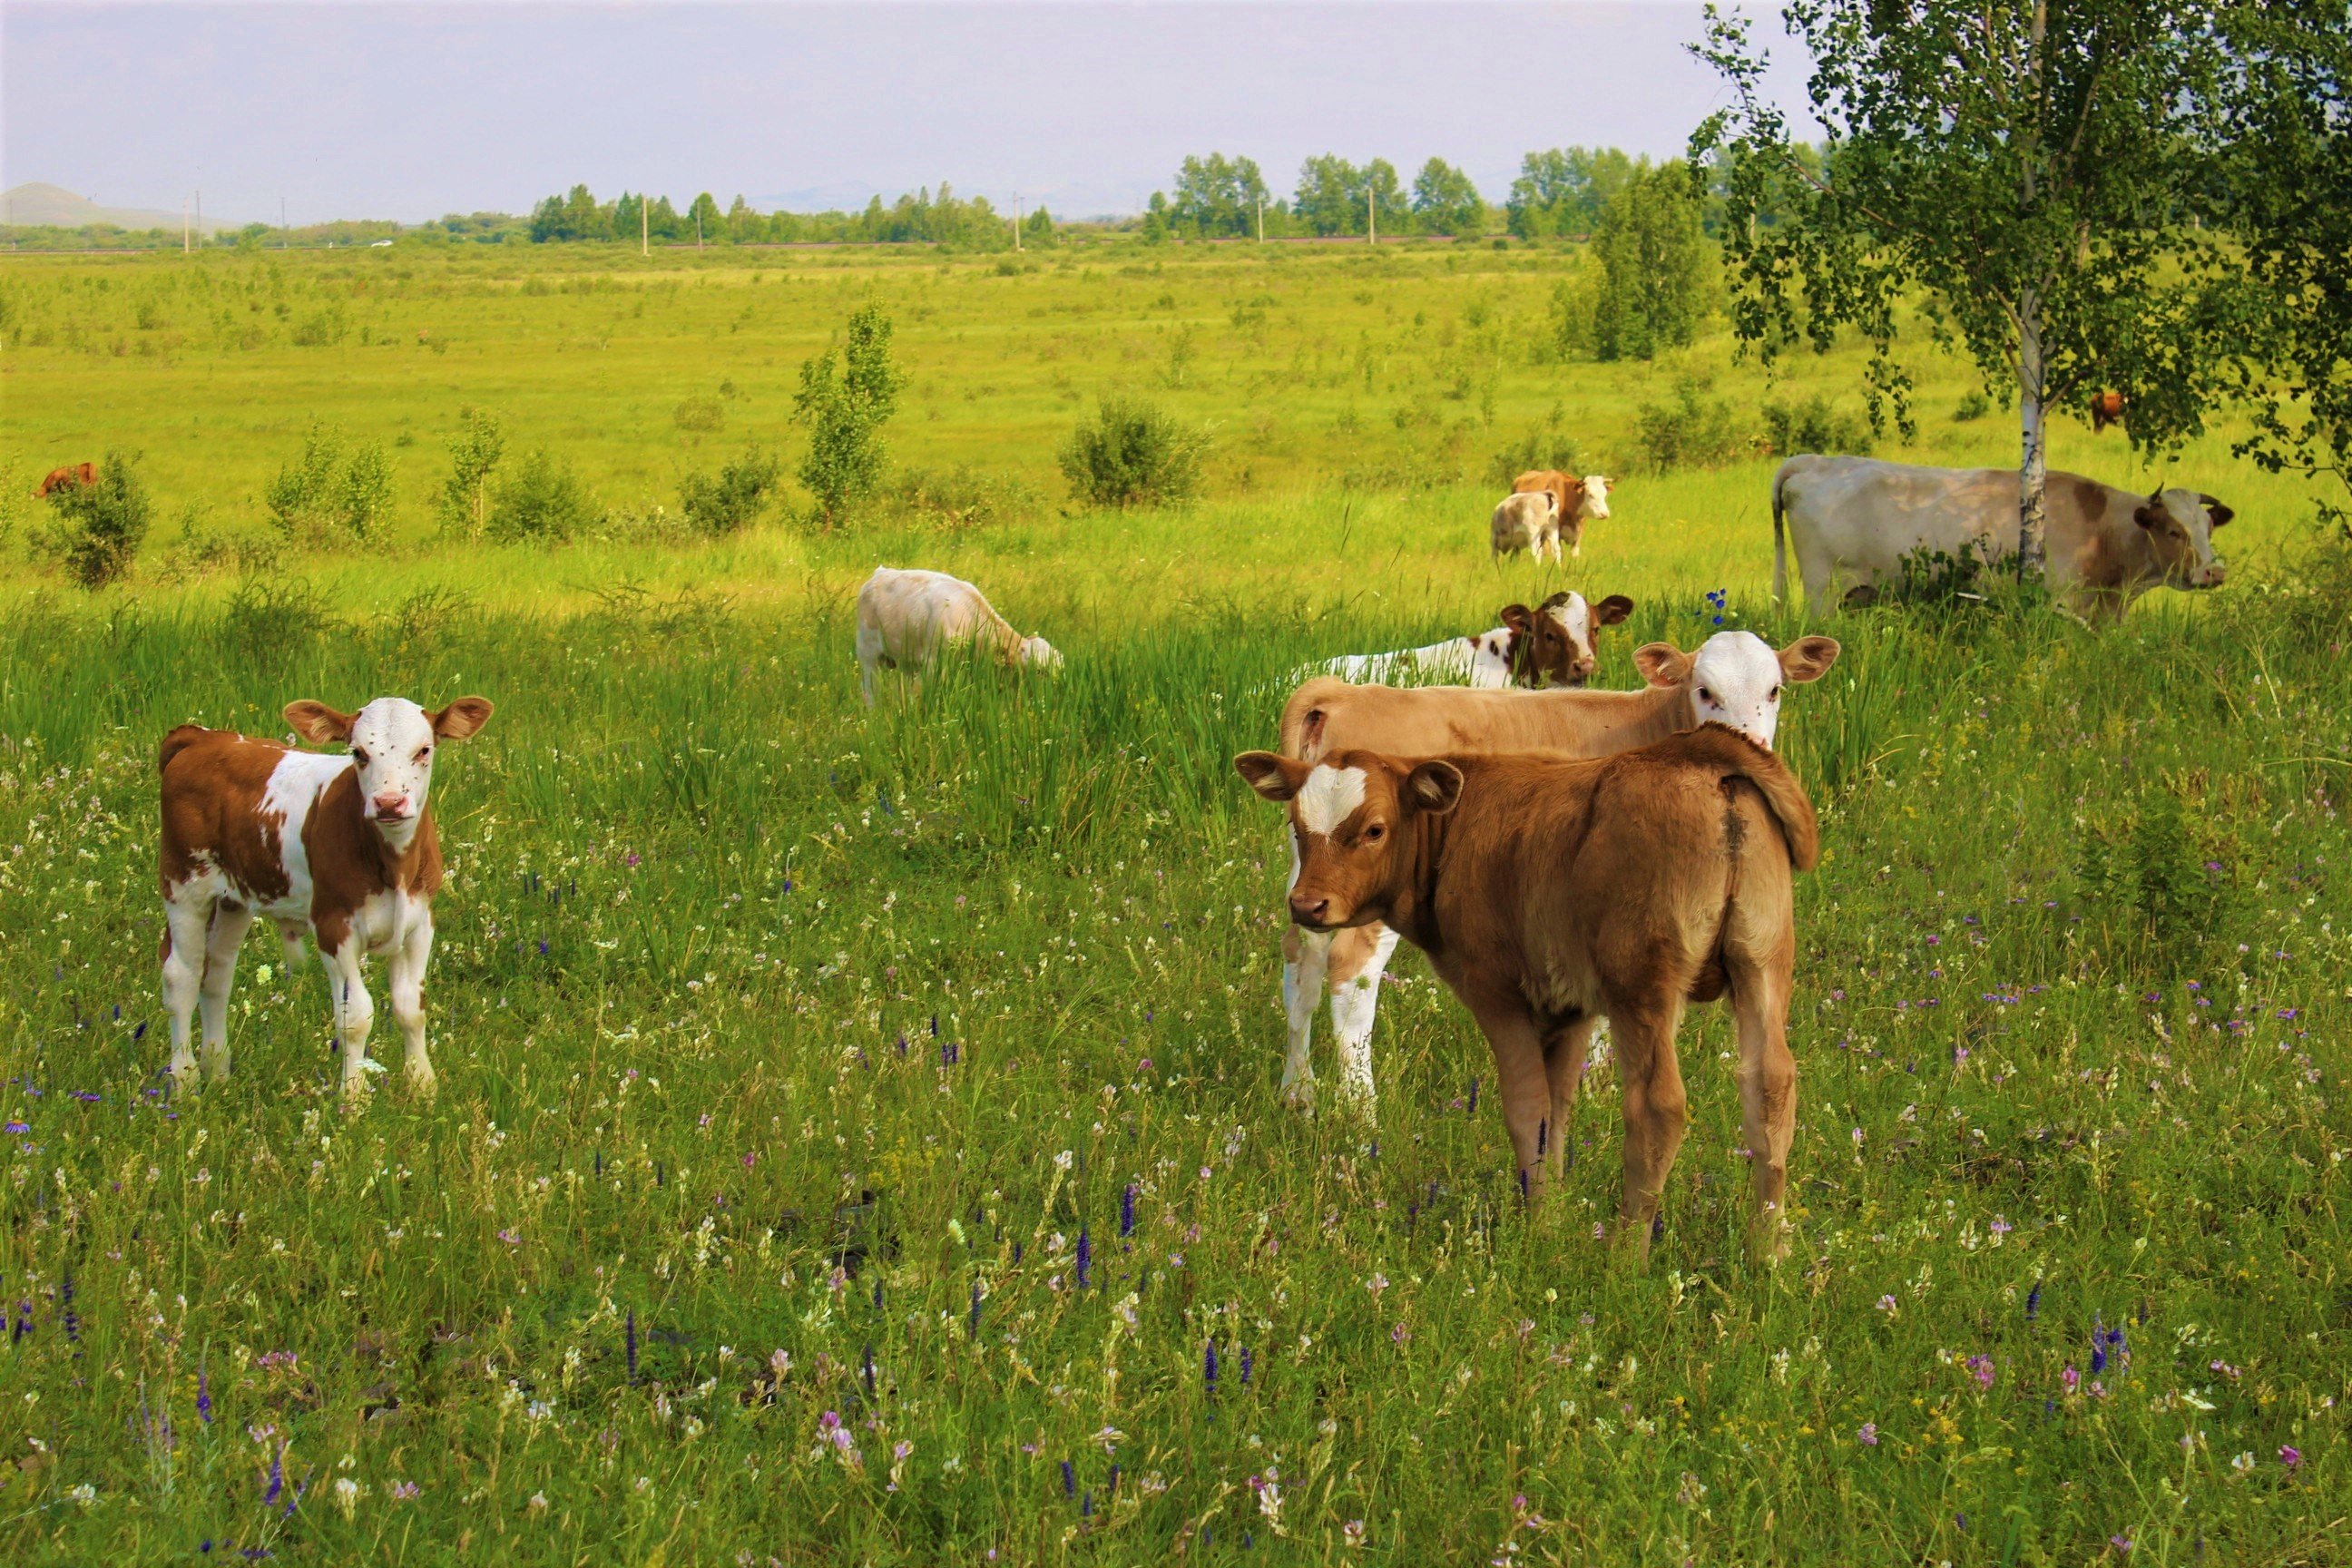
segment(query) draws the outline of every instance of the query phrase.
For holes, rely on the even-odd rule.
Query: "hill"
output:
[[[129,230],[177,227],[183,219],[180,214],[158,209],[110,208],[57,185],[39,182],[27,182],[0,193],[0,225],[74,228],[107,224]],[[207,218],[191,226],[207,236],[231,226],[216,219]]]

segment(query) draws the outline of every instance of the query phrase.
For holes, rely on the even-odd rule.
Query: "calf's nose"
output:
[[[380,815],[404,815],[407,805],[407,798],[404,792],[388,790],[376,793],[373,798],[373,804]]]
[[[1329,910],[1329,900],[1308,894],[1295,894],[1288,900],[1294,923],[1318,926],[1324,924]]]

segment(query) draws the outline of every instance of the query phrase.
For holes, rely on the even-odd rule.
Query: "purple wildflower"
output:
[[[263,1503],[267,1505],[275,1503],[284,1490],[284,1479],[282,1463],[284,1446],[280,1445],[274,1452]]]
[[[207,1370],[200,1364],[199,1383],[195,1404],[195,1408],[202,1422],[207,1426],[213,1421],[211,1398],[209,1393]]]
[[[2283,1446],[2278,1449],[2279,1458],[2283,1465],[2290,1471],[2299,1468],[2303,1458],[2299,1449],[2292,1446]]]
[[[1474,1077],[1471,1083],[1467,1101],[1467,1115],[1475,1116],[1479,1088],[1479,1080]]]
[[[1207,1342],[1204,1350],[1203,1369],[1204,1387],[1213,1396],[1218,1373],[1218,1360],[1213,1340]]]
[[[1066,1498],[1074,1498],[1076,1494],[1076,1488],[1074,1466],[1071,1460],[1066,1459],[1059,1463]]]
[[[1076,1249],[1075,1271],[1077,1289],[1087,1289],[1092,1253],[1089,1229],[1082,1225]]]
[[[1119,1235],[1123,1238],[1131,1235],[1135,1228],[1135,1186],[1130,1183],[1123,1190],[1121,1201]]]
[[[1250,1384],[1254,1364],[1252,1351],[1245,1345],[1241,1348],[1239,1354],[1240,1371],[1240,1382],[1244,1388]]]
[[[627,1312],[625,1328],[625,1343],[626,1373],[633,1383],[638,1375],[638,1341],[633,1307]]]
[[[980,1283],[975,1279],[971,1289],[968,1324],[968,1334],[976,1339],[980,1327],[982,1294]]]
[[[2038,1280],[2030,1290],[2025,1308],[2025,1318],[2031,1322],[2037,1318],[2041,1294],[2041,1287]]]
[[[1864,1422],[1857,1431],[1857,1441],[1865,1446],[1876,1446],[1879,1442],[1879,1431],[1874,1422]]]

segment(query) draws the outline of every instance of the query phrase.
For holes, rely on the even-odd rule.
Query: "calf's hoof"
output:
[[[1307,1077],[1286,1080],[1279,1090],[1279,1101],[1285,1108],[1304,1114],[1311,1114],[1315,1108],[1316,1095],[1313,1079]]]
[[[418,1098],[431,1100],[437,1093],[437,1078],[431,1065],[420,1062],[410,1062],[404,1070],[408,1089]]]

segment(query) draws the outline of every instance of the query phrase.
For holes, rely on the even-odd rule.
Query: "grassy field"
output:
[[[1632,412],[1696,370],[1740,405],[1854,384],[1851,353],[1771,387],[1715,339],[1672,365],[1609,367],[1523,353],[1572,253],[1127,248],[1041,257],[1033,271],[948,256],[811,255],[12,258],[0,268],[0,461],[19,472],[135,449],[166,520],[128,585],[86,597],[10,548],[0,592],[1,1548],[11,1561],[719,1562],[2340,1563],[2347,1377],[2345,834],[2352,573],[2308,532],[2309,497],[2228,456],[2228,426],[2161,470],[2231,500],[2228,589],[2156,595],[2107,635],[2011,608],[1850,615],[1813,626],[1769,605],[1768,459],[1663,478],[1636,469]],[[1470,629],[1558,581],[1639,601],[1601,677],[1629,686],[1633,645],[1735,626],[1841,637],[1837,669],[1789,700],[1782,745],[1823,808],[1827,859],[1799,885],[1797,1247],[1774,1271],[1741,1261],[1745,1185],[1727,1015],[1701,1009],[1683,1034],[1694,1121],[1647,1273],[1596,1239],[1616,1192],[1614,1085],[1597,1069],[1565,1196],[1532,1220],[1517,1209],[1475,1029],[1410,956],[1383,1005],[1377,1132],[1277,1108],[1279,831],[1228,761],[1272,740],[1275,683],[1301,658]],[[478,691],[499,704],[487,731],[445,756],[434,795],[454,868],[429,988],[441,1097],[335,1102],[323,985],[255,943],[233,1009],[237,1078],[195,1099],[162,1093],[152,746],[183,719],[277,734],[287,700]],[[899,462],[1026,485],[1036,500],[986,528],[894,512],[822,538],[777,524],[719,542],[501,548],[442,541],[428,516],[458,407],[483,405],[573,464],[616,511],[674,503],[676,479],[755,438],[781,446],[797,365],[869,294],[891,305],[913,384],[892,437]],[[958,570],[1070,656],[1056,680],[953,672],[912,709],[858,705],[845,605],[881,560]],[[1098,393],[1126,389],[1215,429],[1206,498],[1128,517],[1069,507],[1052,453]],[[275,544],[257,497],[318,415],[393,451],[403,504],[392,542],[365,552]],[[1557,431],[1622,483],[1565,576],[1486,558],[1486,465],[1513,441]],[[1928,357],[1916,457],[2006,461],[2006,421],[1950,419],[1969,377]],[[2122,446],[2062,423],[2054,460],[2124,484],[2156,483]],[[708,395],[725,429],[687,434],[672,411]]]

